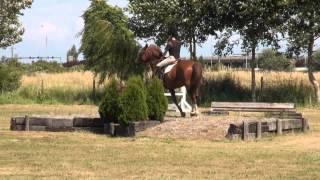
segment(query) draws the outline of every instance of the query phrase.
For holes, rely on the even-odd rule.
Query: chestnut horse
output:
[[[191,98],[192,102],[192,109],[191,116],[198,115],[197,99],[199,95],[200,87],[202,83],[202,67],[200,63],[196,61],[192,60],[181,60],[179,59],[174,67],[169,72],[164,75],[163,80],[164,87],[170,91],[172,99],[175,104],[178,108],[180,112],[182,117],[185,117],[185,111],[184,113],[179,105],[178,105],[174,89],[184,86],[186,87],[188,94]],[[163,54],[161,50],[158,46],[154,45],[147,45],[139,51],[138,56],[138,61],[145,63],[149,63],[154,75],[159,71],[156,66],[159,62],[163,60]]]

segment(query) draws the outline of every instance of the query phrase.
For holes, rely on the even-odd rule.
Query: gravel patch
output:
[[[211,115],[207,113],[209,109],[202,109],[200,115],[196,117],[191,117],[183,118],[179,116],[179,113],[173,112],[167,112],[164,122],[159,125],[142,132],[138,133],[138,136],[156,137],[163,138],[186,139],[197,139],[220,140],[225,139],[230,124],[235,123],[240,123],[244,121],[251,121],[259,119],[257,116],[253,116],[243,115],[239,113],[238,114],[224,115]]]

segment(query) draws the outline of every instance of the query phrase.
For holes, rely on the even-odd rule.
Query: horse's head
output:
[[[162,57],[162,53],[163,54],[161,50],[158,46],[154,45],[150,45],[146,44],[146,46],[145,46],[139,50],[138,54],[138,58],[137,56],[139,62],[148,63],[154,63],[156,61],[160,61]]]

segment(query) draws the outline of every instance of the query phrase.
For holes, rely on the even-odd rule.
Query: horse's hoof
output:
[[[190,115],[191,117],[198,116],[198,113],[194,112],[191,112]]]
[[[186,117],[186,113],[184,112],[182,112],[181,115],[181,117]]]

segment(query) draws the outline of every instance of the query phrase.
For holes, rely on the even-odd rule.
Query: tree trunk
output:
[[[313,73],[313,53],[314,39],[313,35],[310,35],[309,39],[308,50],[308,60],[307,58],[308,74],[309,80],[313,87],[314,88],[317,102],[320,103],[320,87],[319,83],[316,79]]]
[[[193,53],[193,58],[192,59],[196,60],[197,59],[196,52],[196,41],[194,36],[193,39],[193,50],[192,55]]]
[[[256,45],[252,45],[252,52],[251,67],[251,80],[252,78],[251,86],[251,90],[252,102],[256,102],[256,88],[255,73],[256,59],[255,55],[256,57]]]
[[[196,60],[196,44],[195,37],[191,37],[193,38],[190,38],[189,45],[190,59]]]
[[[192,39],[190,39],[189,44],[189,48],[190,58],[191,60],[193,56],[192,51],[193,53],[193,49],[192,45],[193,47]]]

